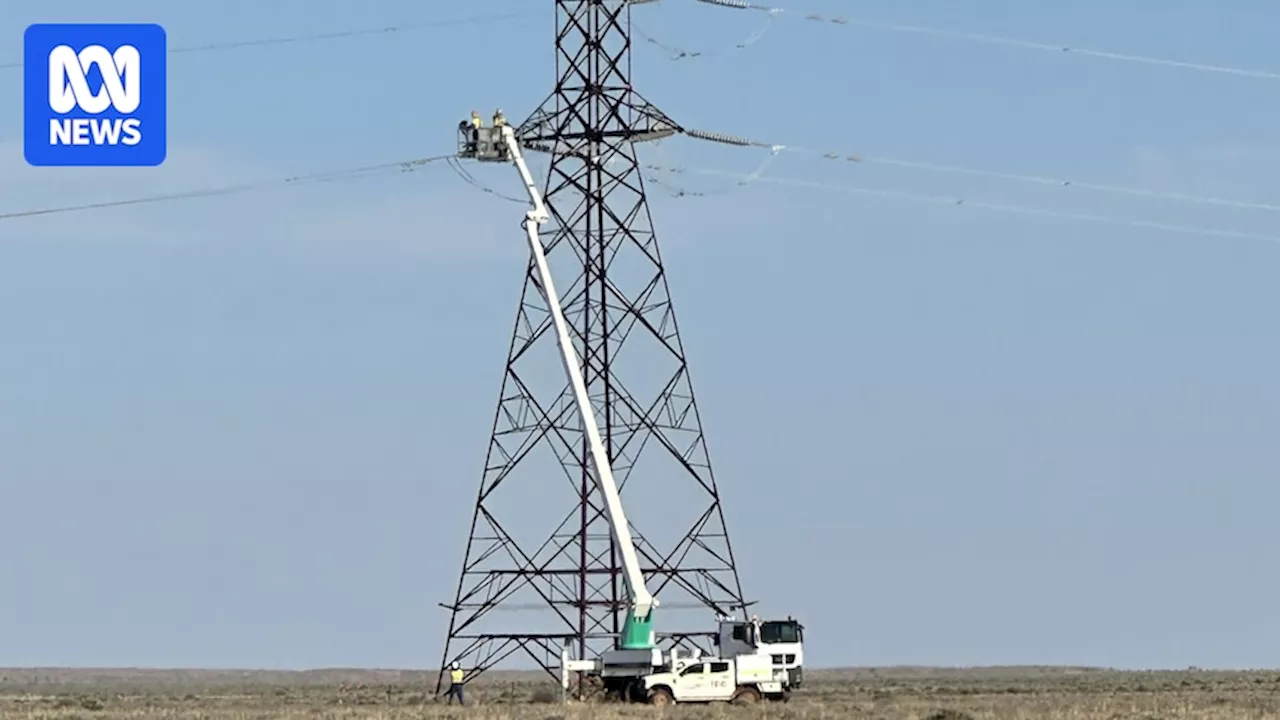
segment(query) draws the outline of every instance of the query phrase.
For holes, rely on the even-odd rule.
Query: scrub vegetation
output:
[[[0,669],[0,718],[107,720],[165,718],[190,720],[365,719],[601,720],[633,718],[736,718],[838,720],[851,717],[872,720],[1165,720],[1169,719],[1246,720],[1280,717],[1280,671],[1228,672],[1197,671],[1123,672],[1084,668],[998,668],[964,669],[890,668],[809,671],[806,686],[787,703],[764,703],[754,706],[680,706],[662,711],[651,707],[561,703],[559,688],[535,673],[492,672],[468,685],[468,708],[449,707],[433,697],[434,674],[410,671],[325,670],[301,672],[252,671]]]

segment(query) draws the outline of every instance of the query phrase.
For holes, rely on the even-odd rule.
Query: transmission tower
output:
[[[517,131],[524,147],[551,157],[545,195],[552,217],[542,236],[620,487],[651,591],[663,601],[659,611],[662,645],[706,646],[717,614],[732,614],[745,606],[633,144],[676,134],[682,129],[633,90],[631,80],[630,2],[626,0],[556,0],[556,89]],[[628,601],[619,555],[593,480],[589,450],[561,360],[533,259],[528,265],[472,525],[446,639],[441,667],[459,661],[470,679],[512,656],[530,658],[554,675],[564,647],[585,658],[613,647]]]

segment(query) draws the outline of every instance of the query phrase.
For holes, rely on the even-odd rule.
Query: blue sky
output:
[[[1071,663],[1134,667],[1245,667],[1273,665],[1280,627],[1274,559],[1280,412],[1280,333],[1274,329],[1280,244],[759,183],[686,175],[679,180],[707,198],[653,192],[653,209],[746,592],[767,612],[804,618],[815,665]],[[203,199],[0,221],[0,478],[8,511],[0,529],[0,665],[256,666],[435,666],[465,539],[525,260],[517,207],[481,193],[440,167],[407,174]],[[765,17],[668,0],[634,11],[638,27],[663,43],[706,53],[677,61],[647,42],[635,52],[638,89],[682,124],[803,148],[1269,203],[1280,158],[1273,81],[779,17],[755,43],[734,48],[766,26]],[[14,100],[0,116],[0,212],[218,186],[451,152],[455,123],[473,107],[524,118],[553,85],[551,2],[543,14],[516,21],[171,56],[169,161],[162,168],[99,171],[27,168],[21,155],[20,70],[0,68],[0,92]],[[856,5],[858,17],[1235,67],[1280,70],[1280,11],[1265,1],[1025,3],[874,0]],[[20,61],[22,28],[34,21],[156,21],[176,47],[448,19],[432,2],[228,1],[215,6],[142,0],[15,1],[0,9],[0,59]],[[764,172],[780,178],[1280,236],[1276,213],[782,153]],[[644,152],[666,165],[751,172],[762,153],[676,140]],[[479,168],[476,176],[504,192],[519,192],[509,169]],[[787,9],[836,15],[856,7],[844,0],[813,0]],[[483,12],[528,10],[530,2],[495,0]]]

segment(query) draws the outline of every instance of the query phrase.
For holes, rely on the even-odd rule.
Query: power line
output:
[[[450,154],[403,161],[294,176],[277,180],[226,186],[92,203],[41,208],[0,214],[0,220],[7,220],[143,204],[147,204],[237,194],[274,187],[354,179],[383,173],[389,171],[409,172],[426,165],[451,159],[455,156]]]
[[[461,163],[455,156],[447,161],[448,165],[460,179],[475,188],[487,194],[490,194],[506,201],[522,204],[527,203],[527,199],[518,198],[503,194],[498,192],[492,188],[479,182]]]
[[[735,179],[742,185],[757,182],[780,185],[830,190],[866,196],[954,206],[1067,220],[1086,221],[1203,236],[1280,242],[1280,237],[1260,234],[1149,221],[1124,219],[1083,213],[1062,212],[1029,206],[972,201],[957,197],[937,196],[873,189],[827,182],[767,176],[761,173],[768,160],[752,173],[745,173],[705,168],[688,168],[669,165],[647,164],[646,169],[677,175],[689,173]],[[133,205],[222,196],[281,186],[292,186],[309,183],[356,179],[390,171],[408,172],[433,163],[453,161],[456,156],[449,154],[289,177],[278,180],[234,185],[84,204],[42,208],[0,214],[0,220],[60,214]],[[715,193],[695,192],[673,186],[658,176],[645,178],[673,190],[672,194],[679,197],[704,196]],[[481,190],[509,200],[514,200],[475,183],[471,183]]]
[[[808,13],[745,2],[741,0],[694,0],[702,3],[725,8],[766,13],[772,17],[796,17],[808,22],[842,26],[857,26],[869,29],[924,35],[975,42],[1108,60],[1270,80],[1280,79],[1280,72],[1269,71],[1177,60],[1152,56],[1107,51],[975,33],[970,33],[916,25],[892,23],[863,18],[843,16],[829,17],[815,13]],[[697,56],[686,53],[681,57]]]
[[[864,156],[843,151],[803,148],[698,130],[686,130],[686,135],[697,139],[744,147],[768,148],[772,153],[789,152],[814,156],[831,161],[864,164],[875,164],[942,173],[976,176],[1047,186],[1084,189],[1099,192],[1206,205],[1273,212],[1280,212],[1280,204],[1247,201],[1235,199],[1168,192],[1136,187],[1115,185],[1030,174],[1011,173],[958,165],[930,163],[890,157]]]
[[[364,36],[383,35],[437,28],[450,27],[496,22],[540,13],[540,11],[522,11],[502,14],[483,15],[439,21],[393,25],[378,28],[356,29],[284,36],[175,47],[169,49],[169,54],[179,54],[259,47],[308,42],[355,38]],[[0,69],[11,69],[24,67],[22,62],[0,63]]]
[[[703,50],[692,50],[663,42],[653,35],[640,28],[636,22],[632,19],[632,32],[645,42],[659,49],[667,54],[669,60],[674,61],[684,59],[704,58],[720,56],[728,52],[743,50],[759,42],[772,27],[775,16],[770,14],[765,24],[744,39],[736,43],[732,47],[713,51]]]
[[[1222,238],[1256,240],[1280,243],[1280,236],[1249,233],[1231,230],[1140,220],[1133,220],[1089,214],[1057,211],[1031,206],[973,201],[958,197],[938,196],[883,190],[818,181],[776,177],[704,168],[687,168],[648,164],[647,169],[673,174],[691,173],[737,179],[741,185],[757,182],[815,189],[830,190],[871,197],[900,200],[1066,220],[1082,221],[1164,231],[1174,233]],[[698,195],[702,193],[684,193],[688,195]]]

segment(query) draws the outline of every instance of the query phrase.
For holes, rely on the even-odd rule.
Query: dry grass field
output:
[[[1164,720],[1168,719],[1245,720],[1280,717],[1280,672],[1212,672],[1192,670],[1173,672],[1121,672],[1083,668],[991,668],[956,670],[917,668],[811,671],[808,684],[788,703],[765,703],[752,707],[680,706],[663,711],[645,706],[558,704],[558,688],[529,673],[492,672],[469,687],[468,708],[449,707],[431,697],[435,680],[420,672],[396,671],[326,670],[305,672],[0,669],[0,718],[67,720],[140,720],[144,718],[278,720],[470,719],[479,720],[619,720],[665,716],[673,720],[705,718],[924,720]]]

